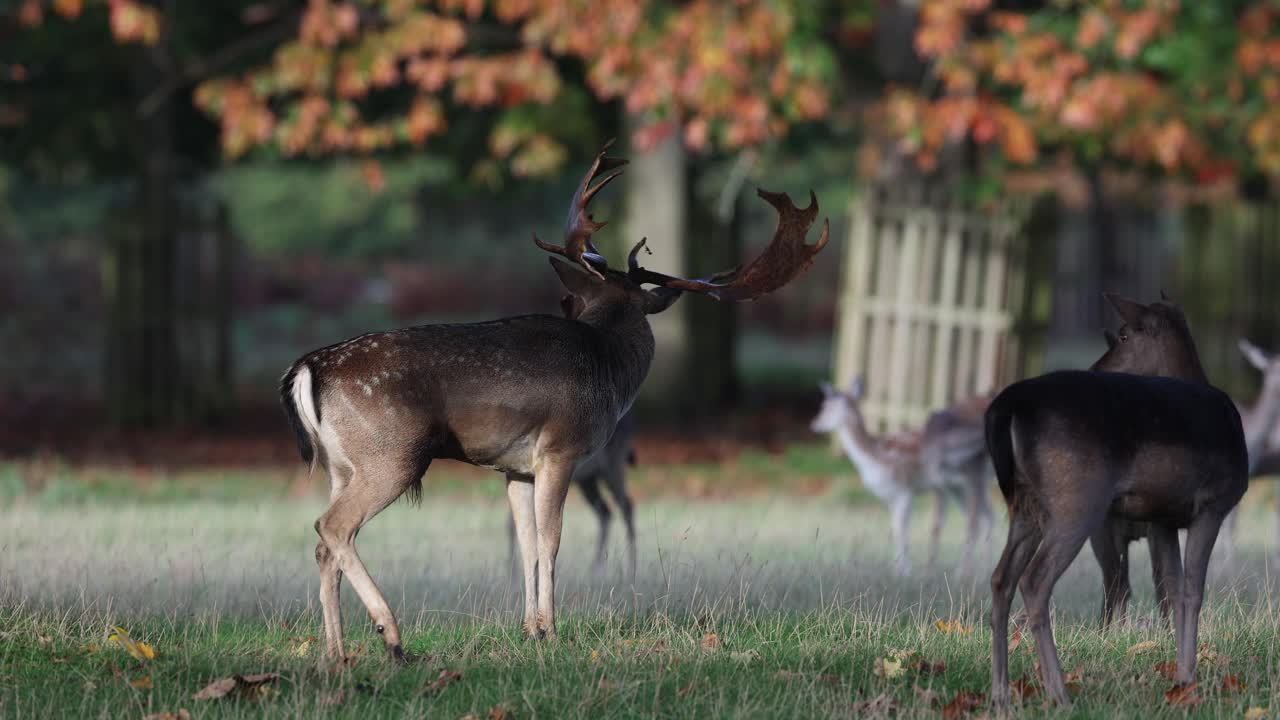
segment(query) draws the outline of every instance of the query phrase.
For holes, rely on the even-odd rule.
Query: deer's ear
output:
[[[579,268],[555,257],[549,257],[550,263],[564,286],[571,294],[579,296],[589,296],[599,284],[598,279]]]
[[[572,294],[567,294],[561,299],[560,303],[563,315],[568,319],[572,320],[577,318],[585,308],[585,302],[579,296]]]
[[[1257,369],[1264,372],[1268,369],[1269,359],[1266,353],[1246,339],[1241,338],[1238,344],[1240,351],[1249,362]]]
[[[833,386],[827,381],[820,381],[819,385],[824,397],[830,397],[838,393]]]
[[[648,315],[661,313],[670,307],[681,296],[682,291],[664,287],[659,287],[652,290],[645,290],[644,313]]]
[[[1109,350],[1114,348],[1118,344],[1118,339],[1114,333],[1108,329],[1104,329],[1103,332],[1104,339],[1107,345]]]
[[[1139,325],[1148,310],[1146,306],[1135,301],[1113,293],[1103,293],[1104,297],[1126,323],[1132,325]]]

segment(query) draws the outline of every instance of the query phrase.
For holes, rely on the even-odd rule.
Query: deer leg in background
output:
[[[893,498],[890,509],[891,513],[891,528],[895,549],[895,570],[899,576],[910,575],[911,567],[907,552],[907,540],[908,526],[913,498],[911,494],[905,492]]]
[[[596,579],[604,578],[606,567],[608,534],[611,517],[611,511],[600,490],[600,475],[592,475],[576,481],[585,499],[597,517],[599,530],[595,556],[592,565],[592,574]]]
[[[1044,538],[1021,578],[1020,587],[1028,616],[1028,627],[1035,637],[1045,689],[1054,700],[1064,705],[1070,702],[1064,683],[1060,662],[1052,632],[1049,604],[1053,588],[1058,580],[1077,555],[1090,535],[1094,525],[1099,524],[1103,517],[1091,523],[1089,518],[1056,518],[1051,515],[1047,520]]]
[[[966,544],[960,567],[961,572],[967,574],[973,567],[974,550],[981,544],[989,553],[992,520],[989,500],[986,494],[985,475],[978,474],[975,479],[971,475],[970,480],[962,489],[964,493],[963,501],[965,506],[968,525]]]
[[[1238,505],[1230,511],[1225,518],[1220,533],[1222,537],[1223,561],[1229,565],[1234,564],[1236,559],[1236,531],[1240,510],[1240,506]]]
[[[1148,540],[1151,556],[1153,583],[1161,617],[1166,620],[1170,619],[1171,610],[1181,605],[1179,599],[1183,581],[1183,571],[1177,529],[1151,524],[1148,533]],[[1181,623],[1174,612],[1174,627],[1179,628]]]
[[[1188,529],[1181,592],[1174,598],[1180,601],[1175,607],[1175,625],[1181,629],[1178,635],[1178,664],[1176,681],[1180,683],[1193,682],[1195,677],[1199,616],[1202,606],[1208,566],[1214,545],[1223,520],[1222,515],[1208,511],[1203,512],[1194,519]],[[1182,610],[1179,619],[1178,606]]]
[[[417,468],[410,468],[398,463],[357,467],[351,480],[316,524],[316,530],[336,562],[338,567],[348,579],[367,610],[390,655],[397,660],[405,660],[398,628],[389,606],[357,554],[354,543],[355,537],[361,527],[400,496],[410,485],[419,480],[421,473]]]
[[[637,555],[634,519],[634,505],[625,488],[625,474],[621,467],[613,467],[608,470],[604,476],[609,491],[622,516],[626,532],[628,558],[627,563],[627,582],[633,586],[635,582],[637,565]]]
[[[945,518],[948,502],[948,494],[945,488],[939,487],[935,492],[936,499],[934,516],[931,528],[930,548],[928,558],[928,567],[932,570],[936,565],[941,535],[945,522]]]
[[[1114,518],[1107,518],[1091,535],[1089,539],[1090,545],[1101,571],[1103,582],[1103,602],[1101,616],[1101,627],[1105,629],[1115,620],[1123,623],[1126,618],[1128,601],[1131,591],[1129,576],[1128,547],[1128,540],[1123,531],[1124,522]]]
[[[537,537],[534,506],[534,486],[531,480],[508,472],[507,477],[507,493],[515,536],[519,545],[519,552],[523,573],[524,611],[522,625],[524,637],[534,638],[538,637],[537,618]]]
[[[992,597],[991,624],[993,633],[992,648],[992,701],[998,706],[1004,706],[1008,700],[1009,679],[1008,674],[1008,627],[1010,610],[1016,585],[1024,570],[1040,543],[1041,534],[1034,520],[1024,514],[1012,513],[1007,543],[991,578]]]
[[[536,475],[533,489],[537,536],[538,578],[538,594],[537,627],[539,636],[554,639],[556,635],[555,612],[555,565],[561,539],[563,520],[563,510],[573,470],[572,460],[556,458],[544,460]]]

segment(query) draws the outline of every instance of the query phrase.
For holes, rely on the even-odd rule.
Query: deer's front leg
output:
[[[573,468],[572,462],[557,459],[544,462],[535,479],[533,487],[537,537],[537,574],[538,578],[537,627],[540,636],[550,638],[556,637],[555,612],[555,567],[561,538],[564,506]]]
[[[508,473],[507,478],[507,493],[512,516],[512,529],[519,547],[519,553],[522,570],[524,596],[523,633],[526,638],[538,636],[536,584],[536,570],[538,562],[537,548],[538,544],[535,522],[534,485],[530,479]]]
[[[898,575],[904,577],[910,575],[911,567],[907,552],[907,543],[908,525],[913,498],[910,492],[904,491],[893,498],[890,505],[891,517],[891,527],[895,548],[895,569]]]

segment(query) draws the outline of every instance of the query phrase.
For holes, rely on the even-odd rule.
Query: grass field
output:
[[[1004,539],[1001,516],[985,566],[971,576],[924,569],[924,542],[913,545],[917,576],[903,580],[891,576],[887,516],[878,506],[858,504],[840,482],[808,498],[766,488],[742,498],[706,502],[659,494],[639,507],[641,574],[634,590],[611,579],[596,582],[587,574],[595,522],[576,496],[571,500],[561,561],[559,642],[523,642],[519,638],[517,598],[508,584],[504,506],[497,477],[475,494],[428,495],[421,509],[397,503],[361,532],[358,549],[395,609],[414,662],[404,668],[388,663],[349,586],[343,594],[350,667],[336,672],[322,665],[312,523],[323,507],[314,494],[210,492],[178,496],[101,497],[85,489],[8,495],[0,512],[0,717],[138,717],[186,709],[194,717],[631,717],[937,717],[963,691],[986,693],[989,681],[988,572]],[[1039,696],[1026,699],[1022,714],[1082,717],[1244,717],[1251,708],[1273,718],[1280,712],[1280,625],[1271,516],[1252,506],[1240,525],[1241,557],[1231,566],[1216,561],[1205,613],[1198,705],[1169,706],[1156,664],[1174,658],[1172,634],[1155,621],[1144,551],[1136,549],[1134,623],[1104,634],[1095,627],[1101,582],[1087,550],[1063,579],[1056,595],[1056,633],[1066,669],[1081,667],[1075,702],[1069,709],[1045,709]],[[209,701],[191,696],[220,677],[277,672],[279,680]],[[156,650],[155,659],[137,660],[108,638],[117,624]],[[1027,637],[1013,653],[1012,677],[1034,680],[1032,641]],[[944,568],[960,555],[960,520],[951,517]],[[462,673],[459,679],[433,685],[443,669]],[[921,541],[927,521],[922,508],[915,524]]]

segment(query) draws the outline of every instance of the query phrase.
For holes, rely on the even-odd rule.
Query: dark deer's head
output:
[[[1124,322],[1117,332],[1103,331],[1108,347],[1107,352],[1092,366],[1091,370],[1128,373],[1140,375],[1172,377],[1195,382],[1208,382],[1182,309],[1162,294],[1161,300],[1147,305],[1110,293],[1104,293],[1104,297]]]
[[[745,266],[717,273],[702,279],[689,279],[670,276],[644,269],[636,258],[646,242],[643,238],[629,251],[627,271],[610,268],[591,241],[592,234],[606,225],[605,221],[596,222],[588,210],[589,203],[597,193],[622,173],[627,160],[606,156],[607,144],[583,177],[572,199],[565,229],[564,247],[544,243],[534,235],[534,243],[543,250],[567,258],[570,263],[551,257],[552,266],[571,295],[561,303],[566,315],[575,318],[590,312],[594,308],[626,303],[646,314],[656,314],[668,308],[684,292],[697,292],[723,301],[746,301],[780,288],[805,270],[829,240],[829,224],[825,221],[819,240],[812,246],[806,244],[805,237],[818,213],[818,206],[811,190],[811,204],[805,209],[796,208],[785,194],[758,190],[758,194],[779,212],[779,222],[772,241],[760,255]],[[644,284],[658,286],[652,290],[644,288]]]

